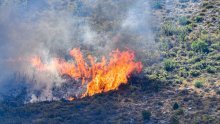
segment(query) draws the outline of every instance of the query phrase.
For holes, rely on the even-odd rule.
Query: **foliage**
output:
[[[192,31],[192,25],[183,26],[177,27],[179,26],[172,24],[174,23],[169,22],[165,23],[162,27],[162,32],[167,36],[177,35],[181,35],[185,36],[187,33],[188,32]]]
[[[195,81],[195,82],[194,86],[198,88],[204,87],[203,86],[203,82],[199,80]]]
[[[162,9],[162,2],[157,0],[158,1],[153,1],[152,6],[153,9]]]
[[[160,43],[160,50],[164,51],[168,50],[172,48],[172,43],[171,45],[170,41],[162,41],[164,42]]]
[[[216,43],[211,45],[212,48],[216,50],[219,50],[220,52],[220,42],[218,42]]]
[[[170,124],[179,124],[179,118],[177,116],[173,115],[170,120]]]
[[[192,64],[192,68],[199,70],[205,69],[207,65],[208,64],[204,61],[199,61],[201,62],[198,62],[193,65]]]
[[[216,90],[216,94],[220,95],[220,89],[218,90]]]
[[[149,111],[144,110],[143,112],[142,110],[142,116],[144,120],[150,120],[151,114],[151,112]]]
[[[192,59],[191,59],[187,61],[191,63],[191,64],[199,62],[202,60],[202,57],[197,55],[198,56],[193,56]],[[195,55],[195,52],[194,53]]]
[[[199,39],[198,40],[193,42],[191,45],[191,49],[197,52],[209,53],[207,52],[209,52],[208,48],[208,44],[204,41]]]
[[[187,31],[188,32],[192,32],[193,30],[193,26],[196,26],[193,24],[188,24],[190,25],[186,25],[185,27]]]
[[[183,115],[184,114],[184,110],[180,108],[181,109],[176,110],[175,115]]]
[[[206,71],[209,73],[215,73],[217,70],[215,67],[211,66],[207,66]]]
[[[175,102],[173,106],[173,110],[175,110],[179,108],[179,106],[177,102]]]
[[[173,71],[176,67],[176,62],[175,62],[172,60],[168,60],[170,59],[164,61],[164,69],[167,71]]]
[[[182,25],[187,25],[191,23],[191,22],[187,17],[183,16],[184,17],[180,17],[179,20],[179,24]]]
[[[191,76],[196,77],[200,75],[201,73],[199,71],[195,70],[191,70],[190,73]]]
[[[170,36],[176,34],[177,30],[176,31],[176,26],[174,26],[171,22],[167,22],[169,23],[165,23],[162,27],[162,29],[163,33],[167,36]]]
[[[195,19],[196,22],[199,23],[203,21],[203,17],[201,16],[196,16]]]
[[[187,73],[186,69],[182,68],[179,70],[179,76],[184,77],[184,78],[188,77],[188,71]]]
[[[180,3],[185,3],[191,1],[189,0],[179,0]]]

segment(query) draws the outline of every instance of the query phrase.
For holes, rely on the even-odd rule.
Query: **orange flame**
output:
[[[68,98],[69,101],[72,101],[76,98],[71,97]]]
[[[85,85],[87,86],[86,92],[80,97],[91,96],[95,94],[96,94],[113,90],[117,90],[120,85],[122,84],[126,84],[131,73],[135,71],[139,73],[142,69],[142,63],[140,62],[135,62],[135,57],[134,52],[130,51],[122,51],[116,50],[111,53],[110,54],[110,58],[108,63],[106,59],[107,58],[103,57],[102,56],[101,62],[96,62],[96,58],[92,57],[94,56],[89,55],[86,60],[84,59],[83,55],[80,50],[80,49],[77,48],[70,51],[70,55],[74,58],[75,62],[67,62],[61,59],[54,59],[53,63],[58,71],[61,75],[66,74],[76,79],[81,79],[82,81],[82,86],[83,84],[84,86],[85,82],[89,82]],[[47,66],[50,66],[47,64],[42,64],[42,63],[39,57],[37,57],[32,59],[32,65],[40,70],[47,70]],[[89,63],[85,62],[88,58]],[[75,99],[69,98],[71,101]]]
[[[34,56],[36,57],[31,58],[32,67],[33,66],[35,67],[39,70],[45,70],[44,64],[42,62],[40,58],[41,57]]]

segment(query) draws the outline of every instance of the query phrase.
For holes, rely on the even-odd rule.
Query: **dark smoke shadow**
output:
[[[0,114],[2,110],[3,121],[8,122],[13,122],[13,120],[9,121],[13,114],[15,118],[14,122],[15,121],[20,122],[44,123],[87,123],[101,123],[103,122],[114,123],[118,120],[122,120],[126,123],[130,123],[132,117],[134,122],[142,121],[142,119],[132,115],[128,113],[129,108],[127,108],[126,104],[130,104],[136,101],[137,102],[143,100],[143,96],[153,96],[151,95],[157,93],[166,88],[163,86],[163,82],[156,82],[146,78],[146,77],[139,75],[132,75],[129,79],[129,83],[125,85],[121,85],[118,90],[106,92],[106,93],[97,94],[93,96],[87,97],[81,99],[77,99],[73,101],[70,101],[63,99],[59,101],[47,101],[35,103],[28,103],[23,105],[17,106],[11,106],[4,104],[0,104],[5,108],[9,108],[10,111],[0,109]],[[151,121],[155,121],[154,119]]]

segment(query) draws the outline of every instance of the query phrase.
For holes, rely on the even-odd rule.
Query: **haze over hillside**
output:
[[[112,0],[62,0],[0,0],[0,7],[0,78],[0,121],[5,124],[18,123],[85,123],[121,123],[178,124],[193,123],[216,124],[220,123],[220,4],[220,0],[135,0],[118,1]]]

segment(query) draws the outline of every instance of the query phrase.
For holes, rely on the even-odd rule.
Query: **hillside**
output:
[[[156,0],[150,2],[152,14],[154,19],[153,31],[155,34],[155,39],[157,50],[152,53],[150,52],[146,53],[148,57],[143,59],[144,63],[144,67],[141,74],[135,74],[130,77],[127,85],[121,85],[118,90],[107,92],[70,101],[63,99],[56,101],[48,101],[22,104],[18,102],[19,98],[13,100],[3,101],[0,104],[0,120],[4,123],[37,123],[35,124],[48,123],[54,124],[63,123],[89,123],[93,124],[110,123],[130,123],[169,124],[167,123],[176,124],[194,123],[197,124],[216,124],[220,123],[220,35],[220,0],[172,0]],[[107,22],[99,27],[98,21],[96,27],[99,30],[107,30],[106,27],[110,27],[116,30],[118,25],[109,26]],[[153,57],[157,59],[152,60]]]

